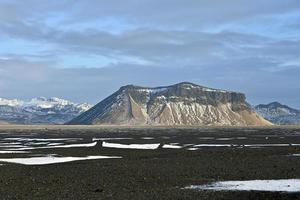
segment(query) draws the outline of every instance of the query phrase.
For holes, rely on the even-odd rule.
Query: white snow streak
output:
[[[159,147],[160,143],[156,144],[125,144],[113,143],[103,142],[102,146],[108,148],[113,148],[130,149],[157,149]]]
[[[123,157],[115,156],[96,156],[78,157],[60,157],[47,156],[43,157],[39,157],[23,158],[16,158],[0,159],[0,161],[4,162],[20,164],[27,165],[44,165],[58,163],[63,163],[67,162],[84,160],[103,159],[108,159],[121,158]]]
[[[180,149],[183,147],[178,145],[172,144],[165,144],[161,147],[167,149]]]
[[[184,188],[187,189],[208,190],[214,190],[219,191],[223,190],[244,191],[260,191],[281,192],[300,192],[300,179],[284,179],[280,180],[259,180],[237,181],[230,181],[218,182],[206,185],[194,185]]]
[[[92,141],[99,141],[112,140],[129,140],[134,138],[93,138]]]

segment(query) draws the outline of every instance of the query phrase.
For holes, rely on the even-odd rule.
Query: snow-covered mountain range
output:
[[[275,124],[282,125],[300,125],[300,110],[295,109],[277,102],[271,102],[273,103],[266,104],[262,104],[255,106],[255,110],[262,116],[266,119],[270,121]]]
[[[2,123],[23,124],[63,124],[77,116],[83,112],[87,111],[92,105],[85,103],[79,104],[66,100],[55,97],[50,98],[40,97],[26,101],[15,99],[8,99],[0,98],[0,120]]]

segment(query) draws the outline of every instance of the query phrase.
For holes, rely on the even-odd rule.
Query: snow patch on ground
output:
[[[161,147],[167,149],[180,149],[183,147],[175,144],[165,144]]]
[[[160,143],[156,144],[125,144],[113,143],[103,142],[102,146],[108,148],[113,148],[130,149],[157,149],[160,145]]]
[[[222,141],[233,140],[235,138],[217,138],[216,140]]]
[[[22,138],[5,138],[2,140],[17,141],[59,141],[74,140],[82,140],[82,138],[24,138],[20,137]]]
[[[113,140],[130,140],[134,138],[93,138],[92,141],[98,141]]]
[[[3,150],[5,151],[0,151],[0,154],[10,154],[23,153],[31,153],[28,151],[9,151]]]
[[[38,149],[42,149],[57,148],[72,148],[87,147],[93,147],[97,145],[97,142],[93,142],[93,143],[75,144],[71,144],[61,145],[48,146],[38,147],[28,147],[20,148],[17,150],[25,150]]]
[[[27,165],[45,165],[49,164],[62,163],[76,161],[85,160],[104,159],[110,159],[121,158],[123,157],[115,156],[95,156],[77,157],[61,157],[47,156],[43,156],[45,157],[40,157],[22,158],[16,158],[0,159],[0,161],[5,162],[18,164]]]
[[[231,147],[234,145],[230,144],[196,144],[198,145],[194,145],[194,147]]]
[[[243,146],[246,147],[282,147],[295,146],[299,146],[299,144],[247,144]]]
[[[187,150],[192,151],[199,150],[199,148],[191,147],[192,148],[187,148]]]
[[[236,139],[240,140],[244,140],[248,138],[246,137],[236,137]]]
[[[300,156],[300,154],[292,154],[288,156],[293,156],[297,157]]]
[[[151,140],[156,138],[150,137],[143,137],[140,139],[147,140]]]
[[[259,180],[237,181],[230,181],[216,182],[211,184],[205,185],[194,185],[184,188],[186,189],[207,190],[214,190],[219,191],[223,190],[238,191],[260,191],[281,192],[300,192],[300,179],[283,179],[281,180]]]

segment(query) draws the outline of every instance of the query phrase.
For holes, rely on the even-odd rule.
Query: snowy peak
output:
[[[289,107],[289,106],[281,104],[282,103],[276,102],[271,102],[273,103],[265,104],[261,104],[256,106],[255,109],[262,112],[264,114],[281,115],[296,115],[300,113],[300,111]]]
[[[15,99],[10,100],[8,99],[0,98],[0,106],[10,106],[14,107],[17,106],[21,106],[25,103],[23,101]]]
[[[80,104],[74,103],[70,101],[63,99],[55,97],[48,98],[42,97],[37,97],[39,98],[34,98],[28,101],[19,100],[15,99],[12,100],[0,98],[0,121],[6,121],[10,123],[23,124],[63,124],[81,113],[86,111],[92,107],[92,106],[86,103]]]
[[[69,105],[76,105],[76,104],[71,102],[67,100],[62,99],[55,97],[47,98],[43,97],[40,97],[32,99],[28,102],[26,102],[25,106],[33,106],[43,108],[51,108],[57,106],[61,106],[61,107]]]
[[[272,122],[276,124],[285,125],[299,125],[300,123],[300,111],[296,109],[290,107],[286,105],[284,105],[278,102],[271,102],[273,103],[266,104],[262,104],[255,106],[255,110],[261,115],[265,118]]]
[[[34,98],[28,101],[26,101],[15,99],[11,100],[2,98],[0,98],[0,106],[8,106],[22,108],[34,107],[37,108],[48,109],[56,107],[59,108],[63,108],[67,106],[73,106],[83,111],[85,111],[92,107],[90,104],[85,103],[81,104],[77,104],[67,100],[55,97],[48,98],[44,97],[37,97],[39,98]]]

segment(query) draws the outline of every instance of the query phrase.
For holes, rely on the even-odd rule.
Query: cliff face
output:
[[[224,91],[200,86],[190,83],[185,82],[174,85],[165,87],[148,88],[130,85],[122,87],[116,92],[87,111],[69,122],[68,124],[108,124],[155,125],[242,125],[268,125],[272,124],[261,117],[248,105],[244,94],[240,93]]]

